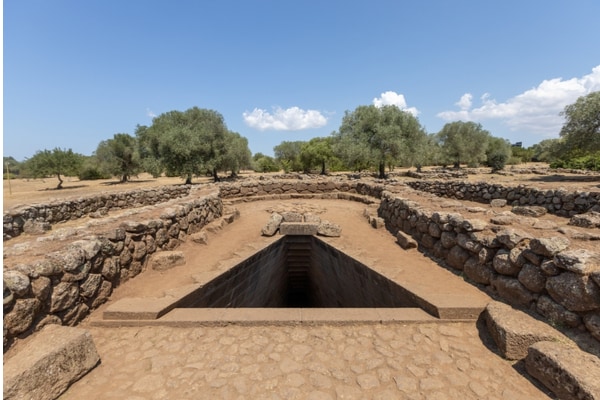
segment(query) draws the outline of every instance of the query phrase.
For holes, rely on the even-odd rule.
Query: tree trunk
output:
[[[322,163],[321,175],[325,175],[326,173],[326,169],[325,160],[323,160]]]
[[[213,167],[213,178],[214,182],[218,182],[219,181],[218,174],[216,166],[214,169]]]
[[[57,174],[57,177],[59,182],[56,188],[57,189],[61,189],[63,188],[62,184],[63,186],[63,180],[61,178],[60,174]]]
[[[382,160],[379,164],[379,177],[380,179],[384,179],[386,178],[385,173],[385,164]]]
[[[121,183],[126,183],[128,180],[128,176],[127,174],[123,174],[121,178]]]
[[[192,183],[192,174],[188,174],[185,182],[186,185],[191,185]]]

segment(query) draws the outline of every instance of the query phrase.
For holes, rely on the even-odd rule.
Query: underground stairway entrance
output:
[[[314,236],[291,236],[286,236],[238,264],[197,291],[186,307],[223,308],[332,308],[417,307],[403,288],[380,274]]]
[[[147,324],[161,324],[185,326],[238,323],[257,323],[354,322],[358,321],[381,322],[389,321],[404,322],[429,322],[441,319],[476,319],[487,303],[463,289],[454,293],[441,295],[430,290],[423,292],[423,277],[402,286],[315,236],[303,235],[286,235],[216,276],[214,275],[204,282],[177,289],[169,295],[161,298],[125,298],[114,303],[105,310],[101,319],[94,322],[99,325],[120,326]]]

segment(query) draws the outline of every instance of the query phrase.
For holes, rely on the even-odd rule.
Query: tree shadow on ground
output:
[[[55,187],[39,189],[38,191],[67,191],[70,189],[77,189],[87,187],[90,185],[76,185],[74,186],[63,186],[60,188]]]
[[[543,175],[532,177],[529,180],[533,182],[569,182],[573,183],[584,182],[600,182],[600,175],[595,175],[591,176],[587,175],[579,176],[570,176],[564,175],[555,174],[551,175]]]
[[[125,182],[119,181],[115,181],[103,182],[99,185],[107,186],[120,185],[134,184],[145,183],[154,182],[157,180],[155,179],[150,179],[146,180],[129,180]]]

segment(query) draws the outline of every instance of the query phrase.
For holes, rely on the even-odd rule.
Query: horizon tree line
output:
[[[421,168],[429,165],[461,167],[485,165],[491,167],[493,172],[503,169],[506,164],[533,161],[544,161],[558,167],[600,169],[600,92],[594,92],[580,98],[561,112],[566,120],[557,139],[546,139],[528,148],[513,146],[508,140],[493,136],[478,123],[459,121],[446,123],[438,133],[428,134],[415,116],[394,106],[359,106],[353,111],[346,111],[338,130],[325,137],[316,137],[306,141],[284,141],[273,147],[274,157],[258,153],[252,155],[245,137],[228,129],[222,115],[216,111],[194,107],[184,111],[170,111],[155,117],[150,126],[138,125],[133,136],[126,133],[116,133],[112,138],[101,141],[91,156],[85,156],[68,149],[38,150],[30,159],[20,162],[11,157],[4,157],[5,166],[9,163],[12,167],[11,175],[34,177],[56,176],[59,182],[57,188],[62,188],[62,175],[77,175],[81,180],[118,177],[123,184],[143,171],[157,177],[162,174],[181,177],[187,184],[191,184],[194,176],[210,175],[218,182],[220,172],[235,176],[243,169],[252,169],[259,172],[287,171],[325,173],[329,170],[374,171],[381,179],[396,166]]]

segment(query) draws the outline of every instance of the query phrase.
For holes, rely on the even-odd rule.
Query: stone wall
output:
[[[143,271],[148,257],[156,251],[173,249],[186,240],[186,236],[197,231],[210,222],[222,216],[223,208],[222,200],[216,195],[181,201],[176,207],[164,209],[159,218],[143,221],[123,221],[118,228],[93,237],[68,244],[63,250],[51,253],[31,264],[4,265],[4,345],[5,351],[16,336],[41,328],[47,324],[75,325],[91,311],[106,301],[114,288]]]
[[[505,199],[511,205],[516,206],[520,205],[539,206],[546,208],[549,212],[560,216],[567,217],[592,211],[600,211],[600,192],[568,192],[562,189],[552,190],[541,190],[522,186],[508,187],[498,184],[492,184],[484,182],[472,183],[460,181],[419,181],[405,182],[414,189],[431,193],[441,197],[445,197],[487,203],[494,199]]]
[[[156,188],[138,190],[84,197],[72,200],[54,202],[49,204],[40,204],[23,206],[4,213],[3,222],[3,240],[7,240],[29,231],[34,233],[46,230],[53,224],[80,218],[84,216],[102,216],[111,210],[132,208],[156,204],[189,195],[195,186],[187,185],[175,185]]]
[[[373,182],[365,182],[357,180],[350,180],[343,177],[337,178],[333,177],[331,178],[320,178],[301,180],[282,179],[280,180],[269,179],[257,180],[248,180],[235,183],[224,183],[219,186],[220,192],[220,196],[224,199],[246,197],[258,197],[263,196],[305,194],[303,195],[330,193],[352,193],[380,198],[382,193],[385,188],[384,184]]]
[[[480,285],[510,303],[536,312],[555,324],[588,331],[600,342],[600,253],[583,250],[569,250],[569,240],[563,237],[537,238],[515,229],[505,229],[495,232],[488,229],[486,221],[475,219],[465,219],[460,214],[439,212],[422,208],[417,203],[385,191],[378,212],[393,232],[401,231],[412,236],[425,252],[442,261],[454,270],[461,271],[468,280]]]

